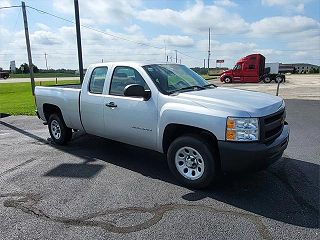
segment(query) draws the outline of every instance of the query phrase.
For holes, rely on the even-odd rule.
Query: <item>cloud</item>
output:
[[[280,7],[284,9],[286,11],[299,13],[303,13],[304,12],[305,4],[311,1],[309,0],[261,0],[262,5],[273,7]]]
[[[214,4],[218,6],[229,7],[234,7],[238,6],[238,4],[230,0],[217,0],[213,2],[215,3]]]
[[[316,35],[320,33],[320,23],[314,19],[307,17],[297,15],[299,16],[287,17],[283,17],[281,16],[264,18],[258,21],[251,24],[251,31],[250,35],[258,37],[268,37],[287,36],[298,35],[311,36]]]
[[[11,6],[11,1],[9,0],[1,0],[0,3],[0,7],[6,7]]]
[[[45,31],[50,30],[50,27],[42,23],[36,23],[36,25],[40,30],[44,30]]]
[[[162,45],[166,44],[167,47],[191,47],[194,45],[194,41],[191,37],[187,36],[175,35],[159,35],[159,36],[153,39],[153,42],[158,45],[162,46]]]
[[[243,18],[236,14],[228,12],[227,10],[221,7],[214,5],[206,5],[201,1],[196,1],[196,3],[188,8],[180,11],[171,9],[150,9],[142,10],[137,16],[137,18],[144,21],[161,25],[166,26],[173,26],[178,28],[185,32],[193,34],[203,32],[207,32],[209,27],[211,27],[213,32],[221,33],[225,33],[229,32],[238,33],[247,31],[249,28],[249,24],[245,22]]]
[[[135,17],[138,8],[141,7],[141,0],[119,0],[115,1],[95,0],[94,2],[86,0],[80,0],[79,3],[80,15],[85,18],[93,20],[96,23],[103,23],[114,24],[127,22],[131,19]],[[66,14],[73,15],[74,11],[73,0],[53,0],[53,7],[58,11]]]
[[[132,34],[133,33],[139,32],[141,31],[141,27],[135,24],[131,25],[127,27],[124,27],[125,31]]]

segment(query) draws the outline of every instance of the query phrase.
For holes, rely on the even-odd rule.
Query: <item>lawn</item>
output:
[[[0,113],[4,113],[12,115],[35,115],[35,108],[34,97],[32,96],[30,83],[0,83]],[[80,82],[75,80],[70,81],[64,81],[62,80],[58,82],[59,85],[68,84],[77,84]],[[47,82],[42,82],[42,86],[54,86],[56,82],[52,81]],[[39,85],[39,82],[36,82],[36,85]]]

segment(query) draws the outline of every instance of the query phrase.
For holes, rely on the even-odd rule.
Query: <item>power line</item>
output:
[[[13,6],[8,6],[0,7],[0,10],[5,9],[9,9],[14,8],[21,7],[21,5],[11,5]]]
[[[154,45],[149,44],[136,41],[126,38],[109,33],[106,32],[95,28],[93,28],[89,26],[81,24],[80,26],[106,35],[111,36],[115,38],[130,42],[141,45],[146,46],[147,46],[158,49],[163,49],[163,47],[159,47]],[[70,23],[75,24],[75,22],[71,20],[61,17],[56,15],[39,9],[30,6],[26,6],[29,8],[41,13],[46,14],[59,19]]]

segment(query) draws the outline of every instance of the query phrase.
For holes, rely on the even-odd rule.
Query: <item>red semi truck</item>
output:
[[[280,82],[285,81],[285,75],[278,73],[278,69],[276,72],[272,72],[272,67],[265,68],[265,57],[260,54],[252,54],[238,60],[233,69],[228,70],[223,72],[220,76],[221,82],[230,83],[256,83],[262,81],[266,83],[270,83],[273,79],[275,82]]]

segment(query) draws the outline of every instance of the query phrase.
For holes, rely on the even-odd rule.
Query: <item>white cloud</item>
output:
[[[139,32],[141,31],[141,27],[135,24],[129,26],[128,27],[124,27],[125,31],[132,34],[135,33]]]
[[[309,0],[263,0],[261,1],[262,5],[273,7],[280,7],[284,9],[286,11],[299,13],[303,13],[304,12],[305,4],[311,1]]]
[[[153,39],[153,42],[158,45],[163,46],[164,44],[168,47],[191,47],[194,45],[194,41],[191,37],[187,36],[175,35],[159,35],[159,36]]]
[[[42,23],[36,23],[36,26],[41,30],[47,31],[50,30],[50,27]]]
[[[141,0],[122,0],[112,1],[98,0],[92,1],[84,0],[80,0],[79,5],[80,15],[85,18],[88,18],[92,20],[96,23],[100,23],[115,24],[120,23],[127,22],[135,16],[137,12],[137,8],[141,6]],[[53,0],[53,7],[60,12],[67,14],[73,15],[74,11],[73,0]]]
[[[234,7],[238,6],[238,4],[230,0],[215,0],[214,3],[216,5],[226,7]]]
[[[319,34],[320,28],[320,23],[317,21],[311,18],[303,16],[299,16],[287,17],[277,16],[279,17],[274,17],[264,18],[258,21],[251,24],[251,36],[262,37],[269,37],[286,36],[290,35],[291,36],[294,34],[299,35],[310,36]]]
[[[6,7],[11,6],[11,1],[9,0],[1,0],[0,3],[0,7]]]
[[[233,33],[246,32],[249,28],[249,24],[241,17],[239,15],[228,12],[224,8],[213,5],[206,5],[201,1],[196,1],[196,3],[188,8],[184,10],[179,11],[170,9],[150,9],[142,10],[137,16],[138,19],[149,22],[161,25],[168,26],[174,26],[188,33],[192,33],[207,32],[209,27],[211,27],[213,32],[220,33],[232,32]]]

